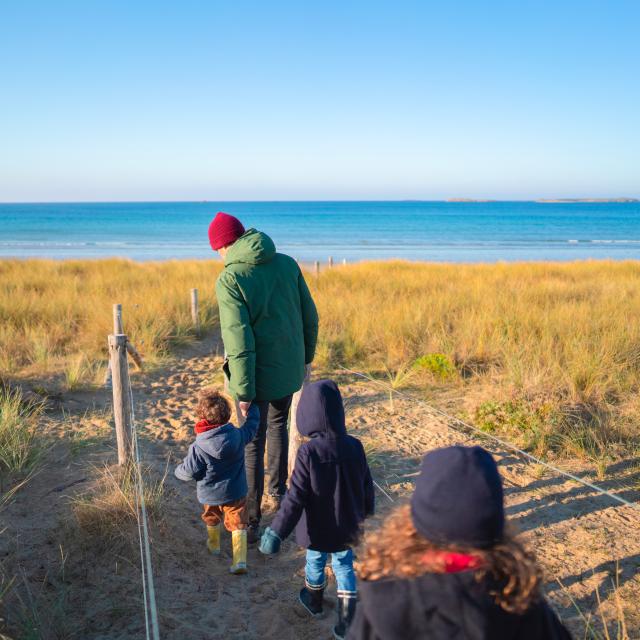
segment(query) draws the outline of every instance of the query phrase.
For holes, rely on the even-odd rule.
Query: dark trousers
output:
[[[265,468],[264,464],[265,444],[267,451],[267,471],[269,476],[268,493],[272,495],[284,495],[286,491],[286,485],[288,473],[288,419],[292,396],[290,395],[278,400],[257,403],[260,411],[260,424],[255,439],[245,447],[245,462],[248,487],[247,505],[246,505],[249,524],[259,524],[261,517],[261,503],[264,491]]]

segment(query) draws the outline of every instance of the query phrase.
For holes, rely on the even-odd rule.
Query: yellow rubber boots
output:
[[[207,547],[209,551],[212,555],[220,555],[220,544],[221,526],[219,523],[218,525],[212,526],[207,525],[207,532],[208,536],[207,543]]]
[[[247,531],[243,529],[241,530],[236,530],[232,532],[232,539],[233,561],[232,565],[230,568],[230,573],[235,574],[243,574],[247,572]]]

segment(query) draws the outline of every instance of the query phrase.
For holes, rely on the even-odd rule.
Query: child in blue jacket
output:
[[[301,590],[299,600],[313,616],[321,615],[323,608],[323,593],[326,586],[325,566],[330,553],[338,591],[338,623],[333,630],[335,638],[343,638],[355,611],[357,596],[352,547],[357,542],[364,518],[374,513],[374,492],[372,478],[361,442],[346,433],[343,403],[338,387],[331,380],[322,380],[306,386],[297,409],[297,424],[299,432],[311,439],[301,446],[298,452],[288,491],[276,516],[262,537],[260,551],[266,554],[278,552],[281,543],[296,527],[296,541],[306,549],[305,587]]]
[[[195,426],[196,438],[183,462],[175,468],[175,476],[182,481],[197,480],[197,498],[204,507],[202,518],[207,526],[208,535],[207,544],[208,550],[215,555],[220,555],[220,543],[221,521],[232,535],[233,562],[229,572],[236,574],[247,573],[247,530],[248,523],[245,506],[248,489],[245,470],[244,453],[245,446],[255,437],[260,418],[258,407],[254,403],[249,409],[244,426],[237,428],[229,422],[232,409],[227,399],[214,389],[204,389],[199,395],[197,409],[198,421]]]

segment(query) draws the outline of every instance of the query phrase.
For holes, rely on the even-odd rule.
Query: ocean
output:
[[[0,257],[83,258],[125,257],[140,261],[213,257],[207,238],[208,223],[219,209],[240,217],[246,228],[254,227],[267,232],[274,240],[279,250],[303,262],[326,261],[330,255],[337,262],[399,258],[403,259],[445,262],[564,261],[583,259],[640,259],[640,203],[581,203],[388,201],[288,202],[199,202],[0,204]]]

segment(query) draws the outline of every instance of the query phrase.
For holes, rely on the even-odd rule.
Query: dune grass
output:
[[[136,523],[138,510],[136,501],[137,485],[137,470],[132,463],[120,468],[113,468],[106,466],[100,469],[95,469],[97,480],[94,488],[89,492],[75,496],[72,500],[72,508],[79,531],[92,541],[101,540],[111,544],[118,537],[129,540],[130,526]],[[152,519],[160,516],[162,503],[165,493],[165,482],[167,470],[161,478],[156,478],[150,469],[146,467],[142,469],[144,498],[147,512]]]
[[[0,386],[0,481],[7,475],[18,473],[28,473],[36,465],[42,454],[44,447],[38,428],[38,420],[42,412],[42,404],[24,400],[20,389],[10,390]]]
[[[112,304],[123,303],[124,330],[149,363],[165,356],[172,345],[191,338],[194,334],[190,312],[189,291],[193,286],[199,288],[201,324],[205,331],[215,325],[217,313],[215,305],[214,287],[219,265],[211,262],[183,261],[138,264],[129,260],[80,261],[8,260],[0,261],[0,375],[22,374],[32,376],[62,372],[67,387],[72,389],[87,381],[92,381],[98,376],[101,362],[105,360],[107,335],[112,332]]]
[[[411,363],[424,384],[434,387],[455,388],[474,399],[466,404],[471,418],[489,430],[508,431],[515,440],[540,454],[566,451],[604,467],[608,456],[619,446],[639,452],[640,324],[634,321],[640,311],[640,262],[591,262],[473,265],[410,264],[405,262],[367,263],[326,271],[313,286],[322,319],[322,337],[317,356],[327,367],[340,363],[377,370],[380,379],[396,379],[389,371],[404,374]]]
[[[637,449],[640,408],[640,313],[640,261],[472,265],[418,264],[395,262],[359,264],[325,269],[317,280],[310,271],[307,277],[321,316],[321,332],[316,359],[318,367],[330,370],[339,364],[366,369],[400,389],[404,384],[459,391],[468,400],[463,409],[486,430],[505,432],[537,453],[567,450],[605,468],[610,455],[620,444]],[[71,390],[100,378],[106,361],[106,336],[111,330],[111,305],[122,302],[125,330],[149,363],[163,359],[173,345],[194,337],[189,307],[189,288],[200,289],[202,330],[214,329],[217,319],[214,284],[222,265],[215,261],[181,261],[139,264],[116,259],[100,261],[0,261],[0,376],[36,378],[46,373],[59,375],[62,385]]]

